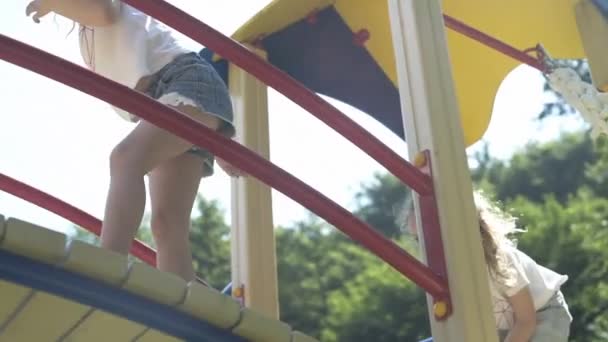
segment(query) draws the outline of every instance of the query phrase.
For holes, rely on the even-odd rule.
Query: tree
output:
[[[607,185],[608,145],[605,140],[593,141],[583,132],[562,135],[558,140],[543,144],[531,144],[517,153],[507,162],[494,159],[486,153],[478,156],[479,167],[471,172],[476,185],[490,189],[505,208],[519,217],[519,224],[529,231],[519,237],[519,247],[543,265],[570,277],[563,290],[574,318],[571,341],[604,341],[608,335],[608,283],[608,212]],[[407,322],[403,320],[392,320],[392,306],[378,304],[407,301],[407,292],[398,281],[385,285],[379,274],[390,276],[390,270],[380,271],[382,264],[371,263],[343,288],[335,290],[330,294],[328,309],[331,314],[323,325],[322,337],[330,341],[353,340],[414,340],[415,336],[394,335],[387,337],[377,330],[377,324],[384,324],[385,331],[399,332]],[[399,191],[400,184],[389,176],[379,174],[372,185],[363,186],[360,217],[378,217],[375,222],[390,222],[393,216],[386,199],[391,194]],[[400,296],[390,297],[393,288],[398,288]],[[426,312],[423,317],[411,318],[406,321],[426,320]],[[394,314],[402,316],[408,314],[402,309]],[[385,303],[382,298],[392,298]]]
[[[367,262],[367,266],[352,280],[330,294],[328,300],[329,313],[321,337],[321,341],[372,341],[383,342],[406,341],[417,341],[430,336],[427,306],[423,291],[387,265],[366,254],[363,258],[374,259]]]
[[[327,296],[329,292],[335,289],[355,275],[359,266],[357,261],[343,253],[344,240],[337,237],[326,224],[312,217],[308,222],[298,222],[288,228],[281,228],[277,230],[277,261],[281,318],[290,324],[295,328],[314,336],[319,336],[324,320],[328,314],[327,301]]]
[[[230,267],[230,228],[225,222],[223,213],[217,201],[209,201],[200,196],[197,202],[199,215],[193,219],[190,237],[194,262],[194,267],[197,274],[208,282],[211,286],[221,289],[229,283],[231,278]]]
[[[593,142],[583,133],[563,135],[559,140],[543,144],[531,145],[516,153],[508,163],[490,159],[476,176],[478,184],[488,184],[502,204],[519,217],[519,224],[529,231],[519,237],[519,247],[539,263],[570,277],[563,289],[574,318],[571,341],[594,341],[605,340],[608,333],[608,318],[604,315],[608,307],[608,254],[607,222],[608,210],[608,200],[606,196],[606,166],[608,155],[605,141]]]
[[[405,202],[411,195],[411,190],[395,177],[390,174],[378,174],[374,175],[372,182],[367,184],[363,184],[361,190],[356,194],[357,206],[356,215],[389,238],[396,239],[401,235],[401,227],[399,227],[399,211],[403,210]]]
[[[597,164],[599,157],[597,147],[588,135],[580,133],[564,134],[559,140],[542,144],[531,144],[512,156],[509,161],[485,160],[479,159],[482,164],[472,172],[473,179],[481,186],[496,193],[497,198],[501,200],[511,199],[520,195],[536,202],[542,202],[545,195],[552,194],[561,202],[567,200],[568,196],[576,192],[580,187],[590,185],[595,182],[596,187],[602,180],[600,172],[596,171],[595,179],[591,179],[586,173],[589,165]]]
[[[570,197],[564,205],[556,200],[554,196],[548,195],[543,203],[536,204],[520,196],[508,205],[521,215],[519,223],[529,231],[519,238],[519,248],[528,254],[540,264],[570,277],[562,289],[574,318],[571,328],[572,332],[571,341],[598,341],[604,339],[608,330],[608,318],[605,314],[608,310],[608,224],[606,220],[608,213],[608,199],[595,197],[590,191],[582,190]]]
[[[509,161],[495,160],[487,152],[477,156],[479,166],[471,172],[476,185],[489,189],[504,206],[519,217],[519,224],[529,231],[519,237],[519,247],[541,264],[570,277],[563,290],[574,317],[571,341],[604,341],[608,335],[608,265],[608,144],[603,140],[594,143],[585,133],[565,134],[558,140],[544,144],[531,144],[515,154]],[[313,217],[276,230],[281,318],[297,329],[328,342],[351,341],[415,341],[430,335],[425,297],[423,291],[339,231],[318,219]],[[230,278],[229,230],[217,203],[200,198],[198,202],[199,214],[194,218],[191,235],[196,271],[217,287],[223,286]],[[392,239],[397,240],[410,251],[417,250],[412,241],[402,239],[394,208],[400,208],[410,191],[391,175],[377,174],[371,182],[362,186],[356,197],[358,204],[355,214]]]
[[[347,341],[411,341],[410,337],[423,337],[429,335],[425,296],[412,283],[365,249],[345,238],[343,234],[317,219],[312,218],[307,221],[299,222],[288,228],[277,229],[277,247],[279,282],[279,297],[281,308],[281,319],[289,323],[295,328],[328,342]],[[390,208],[387,212],[387,220],[392,214]]]

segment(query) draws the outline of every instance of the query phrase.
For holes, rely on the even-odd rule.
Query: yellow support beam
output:
[[[272,209],[271,189],[256,179],[246,177],[232,180],[232,283],[236,296],[243,295],[245,306],[253,309],[271,318],[279,319],[277,276],[275,242]],[[265,85],[238,67],[230,64],[229,75],[229,83],[235,111],[235,123],[237,131],[237,141],[269,160],[269,134],[267,89]],[[252,49],[263,57],[263,51]]]
[[[578,28],[586,55],[595,87],[605,92],[608,92],[608,63],[606,63],[608,54],[608,42],[605,37],[608,37],[608,21],[602,14],[594,3],[590,0],[581,0],[576,4],[575,9],[576,17]]]
[[[440,0],[389,0],[389,11],[396,59],[402,111],[410,156],[414,156],[421,150],[430,150],[434,186],[437,202],[453,309],[453,314],[443,321],[434,320],[432,298],[427,298],[434,342],[455,341],[473,341],[496,342],[497,338],[490,302],[489,286],[472,196],[472,186],[465,154],[465,142],[448,54],[446,36],[440,4]]]

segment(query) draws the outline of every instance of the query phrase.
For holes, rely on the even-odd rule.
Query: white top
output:
[[[134,88],[142,77],[154,74],[168,64],[177,56],[191,51],[184,47],[169,28],[153,18],[126,4],[121,3],[120,16],[116,22],[108,26],[82,29],[80,36],[80,50],[86,65],[92,70],[105,77],[129,87]],[[134,121],[134,117],[117,108],[114,108],[122,117],[130,121]]]
[[[513,325],[513,312],[506,298],[514,295],[526,286],[528,286],[534,303],[534,308],[537,310],[543,307],[568,279],[568,276],[559,274],[538,264],[526,254],[514,248],[508,248],[505,253],[512,270],[514,279],[512,286],[507,287],[497,284],[493,281],[490,281],[490,286],[497,329],[502,330],[510,330]]]

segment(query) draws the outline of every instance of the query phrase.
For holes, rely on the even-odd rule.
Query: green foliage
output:
[[[542,202],[545,195],[550,194],[555,196],[560,202],[564,202],[569,196],[583,186],[598,184],[600,177],[590,178],[586,173],[587,167],[598,160],[596,149],[588,135],[578,133],[564,134],[560,140],[544,144],[531,144],[522,151],[516,154],[508,161],[489,160],[477,159],[484,162],[480,167],[473,171],[473,179],[492,188],[500,200],[512,199],[516,196],[523,196],[535,202]]]
[[[358,207],[356,214],[363,220],[387,237],[395,239],[401,235],[401,231],[397,221],[398,211],[402,209],[406,200],[410,195],[410,191],[408,187],[404,186],[399,180],[392,175],[388,174],[375,174],[372,183],[363,185],[361,190],[356,196]]]
[[[608,321],[603,316],[608,308],[608,253],[608,220],[608,200],[594,196],[588,191],[583,190],[571,196],[565,204],[561,204],[552,196],[547,196],[543,204],[535,204],[521,197],[510,204],[521,214],[520,223],[529,230],[521,237],[519,247],[539,263],[558,272],[569,276],[569,281],[565,284],[563,291],[575,319],[571,327],[575,333],[571,341],[590,341],[601,340],[601,330],[605,333]]]
[[[417,341],[429,336],[428,315],[424,293],[408,280],[385,264],[380,263],[375,260],[367,264],[355,278],[347,283],[340,289],[329,294],[329,314],[326,318],[326,323],[322,333],[321,341],[375,341],[382,342],[405,341]],[[372,258],[367,253],[366,258]]]
[[[279,281],[279,298],[281,305],[281,317],[298,329],[318,336],[328,312],[327,294],[342,287],[344,283],[355,277],[362,267],[361,250],[347,241],[324,223],[317,220],[312,219],[308,222],[300,222],[288,229],[277,229],[277,262]]]
[[[223,212],[216,201],[208,201],[201,197],[198,201],[198,207],[199,215],[192,222],[191,234],[190,234],[194,263],[195,270],[197,274],[215,288],[221,289],[230,282],[230,252],[229,227],[224,220]]]
[[[582,133],[564,135],[560,140],[544,144],[529,146],[515,155],[508,163],[491,160],[483,167],[483,172],[473,171],[479,183],[490,184],[498,199],[519,216],[519,224],[528,230],[519,237],[519,247],[540,264],[570,277],[563,290],[573,316],[571,341],[605,341],[608,331],[608,318],[605,314],[608,310],[608,201],[606,194],[605,166],[608,161],[605,142],[594,143]]]
[[[299,330],[304,331],[324,341],[363,341],[373,337],[373,341],[409,341],[413,338],[428,336],[429,332],[427,318],[425,297],[413,284],[370,253],[347,239],[340,233],[326,224],[314,219],[304,222],[300,222],[291,227],[277,230],[277,249],[279,281],[279,298],[281,306],[281,318]],[[390,207],[386,212],[387,220],[391,213]]]
[[[528,231],[518,237],[520,248],[542,265],[570,276],[563,290],[574,318],[571,341],[602,341],[608,338],[608,261],[608,147],[605,140],[594,142],[582,133],[564,135],[558,140],[544,144],[530,144],[507,161],[494,160],[486,151],[476,155],[478,167],[471,172],[475,184],[488,190],[507,208],[519,216],[519,224]],[[430,335],[426,301],[422,291],[384,263],[329,225],[314,218],[276,230],[279,291],[281,318],[295,328],[328,342],[355,341],[417,341]],[[196,270],[215,287],[223,287],[230,279],[229,228],[217,203],[200,198],[198,202],[199,213],[193,221],[191,236]],[[355,214],[395,241],[400,235],[394,211],[408,196],[408,190],[390,175],[376,175],[371,183],[364,185],[356,198],[359,205]],[[148,229],[142,229],[139,236],[151,243]],[[400,241],[409,250],[416,250],[413,242]],[[90,239],[90,235],[78,234],[82,238]]]

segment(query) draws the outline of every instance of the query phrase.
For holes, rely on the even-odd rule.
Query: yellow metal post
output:
[[[279,318],[275,240],[272,213],[271,189],[254,178],[240,178],[232,181],[232,272],[233,294],[244,296],[244,302],[246,306],[275,319]],[[266,86],[238,67],[230,64],[229,73],[229,84],[235,112],[235,122],[237,130],[237,141],[263,156],[269,159],[269,133],[267,91]],[[262,57],[264,52],[257,51]]]
[[[606,40],[608,33],[608,21],[602,14],[592,0],[582,0],[575,4],[575,13],[578,28],[586,55],[594,85],[599,89],[608,93],[608,66],[606,62],[606,57],[608,53],[608,43]]]
[[[433,169],[433,180],[437,198],[442,237],[447,265],[449,283],[454,312],[447,320],[440,322],[433,319],[432,302],[428,297],[429,310],[434,341],[472,341],[495,342],[497,338],[491,305],[488,278],[481,245],[480,235],[473,202],[471,181],[466,159],[464,139],[447,50],[447,45],[440,0],[389,0],[389,9],[398,76],[398,82],[407,141],[410,156],[415,156],[420,150],[429,150]]]

